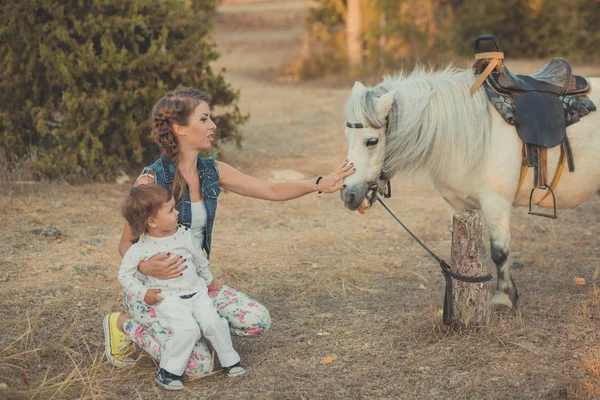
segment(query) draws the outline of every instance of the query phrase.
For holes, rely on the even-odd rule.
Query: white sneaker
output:
[[[244,368],[240,362],[237,363],[229,367],[225,367],[223,368],[229,377],[240,376],[247,374],[247,370]]]
[[[155,377],[155,382],[164,389],[176,391],[185,389],[182,382],[181,377],[170,373],[162,368],[160,368]]]

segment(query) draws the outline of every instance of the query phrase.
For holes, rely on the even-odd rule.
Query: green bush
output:
[[[223,110],[213,117],[219,128],[217,138],[221,144],[229,141],[241,145],[241,136],[238,127],[249,118],[241,114],[237,104],[239,94],[226,83],[222,75],[213,71],[210,65],[219,55],[210,36],[212,29],[211,21],[215,8],[215,0],[6,0],[0,6],[0,145],[11,159],[29,157],[38,176],[51,178],[78,175],[97,177],[111,176],[120,168],[136,168],[156,158],[158,151],[152,140],[149,116],[153,104],[168,91],[183,87],[195,87],[208,92],[213,106]]]

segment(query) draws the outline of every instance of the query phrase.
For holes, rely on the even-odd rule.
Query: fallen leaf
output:
[[[328,356],[321,358],[320,363],[321,364],[329,364],[333,362],[338,357],[334,356]]]
[[[577,285],[581,286],[585,286],[586,284],[586,280],[584,278],[580,278],[576,277],[577,278],[574,278],[573,282]]]
[[[319,332],[315,335],[320,336],[327,336],[331,334],[328,332]]]

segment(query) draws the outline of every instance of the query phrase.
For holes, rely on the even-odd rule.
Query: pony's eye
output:
[[[367,139],[365,144],[366,144],[367,147],[371,147],[377,145],[378,141],[378,138],[369,138],[371,139]]]

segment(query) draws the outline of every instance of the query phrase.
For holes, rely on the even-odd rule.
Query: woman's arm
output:
[[[144,299],[148,290],[140,280],[136,278],[135,274],[138,266],[142,258],[138,251],[136,253],[137,248],[135,246],[131,251],[126,253],[123,257],[118,275],[118,279],[125,291],[134,296],[140,301]]]
[[[136,238],[133,237],[129,223],[125,222],[121,237],[119,241],[118,248],[120,255],[124,257],[128,249],[133,245]]]
[[[125,291],[133,296],[137,300],[143,301],[150,305],[154,305],[160,302],[162,299],[158,294],[162,291],[159,289],[152,289],[146,288],[140,280],[135,276],[138,266],[142,260],[141,254],[129,251],[125,254],[120,267],[118,278]]]
[[[294,199],[317,191],[316,180],[310,180],[290,182],[274,182],[258,179],[245,174],[225,163],[221,162],[217,162],[220,177],[219,184],[222,188],[244,196],[266,200],[279,201]],[[333,193],[343,188],[345,186],[338,182],[355,172],[354,165],[346,160],[336,171],[326,176],[322,177],[318,184],[318,191],[325,193]]]

